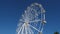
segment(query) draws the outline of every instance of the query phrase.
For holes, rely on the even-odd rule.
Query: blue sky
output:
[[[46,19],[47,23],[44,28],[43,34],[52,34],[56,31],[60,32],[60,0],[0,0],[0,34],[16,34],[16,30],[19,19],[21,16],[21,15],[27,7],[28,6],[33,3],[36,2],[42,4],[44,8],[46,11]]]

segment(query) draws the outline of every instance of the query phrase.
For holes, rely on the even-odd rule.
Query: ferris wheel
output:
[[[17,30],[17,34],[34,34],[34,31],[35,29],[38,33],[39,31],[39,34],[42,34],[44,25],[46,23],[45,16],[45,11],[41,4],[35,3],[34,3],[29,6],[27,8],[24,12],[24,14],[22,14],[22,16],[20,20],[19,21],[18,27]],[[34,29],[34,30],[33,30],[33,29]]]

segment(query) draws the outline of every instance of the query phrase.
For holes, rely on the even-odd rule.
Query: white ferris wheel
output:
[[[41,4],[35,3],[32,4],[29,7],[27,7],[27,9],[24,11],[24,14],[23,13],[21,19],[19,20],[18,28],[17,28],[17,34],[33,34],[36,33],[35,31],[40,32],[36,34],[42,34],[44,25],[46,23],[46,20],[45,20],[45,11]],[[34,31],[35,30],[35,31]]]

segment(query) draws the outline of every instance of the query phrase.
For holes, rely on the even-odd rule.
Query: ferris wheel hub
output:
[[[27,23],[26,21],[25,26],[28,27],[28,22]]]

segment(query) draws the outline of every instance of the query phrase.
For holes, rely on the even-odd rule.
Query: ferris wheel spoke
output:
[[[18,21],[24,22],[23,19],[21,19]]]
[[[18,33],[19,34],[20,34],[21,31],[24,26],[24,23],[19,30]]]
[[[27,27],[25,27],[25,34],[29,34],[27,32]]]
[[[30,21],[30,23],[33,22],[38,22],[42,20],[39,19],[37,20]]]
[[[29,24],[29,26],[38,31],[39,33],[40,31],[38,29]]]
[[[18,34],[21,32],[23,25],[18,32]]]
[[[28,34],[31,34],[29,27],[26,29],[28,30]]]
[[[22,34],[23,34],[24,30],[24,28],[23,26],[21,33]]]
[[[31,28],[27,28],[29,29],[29,34],[34,34]]]

